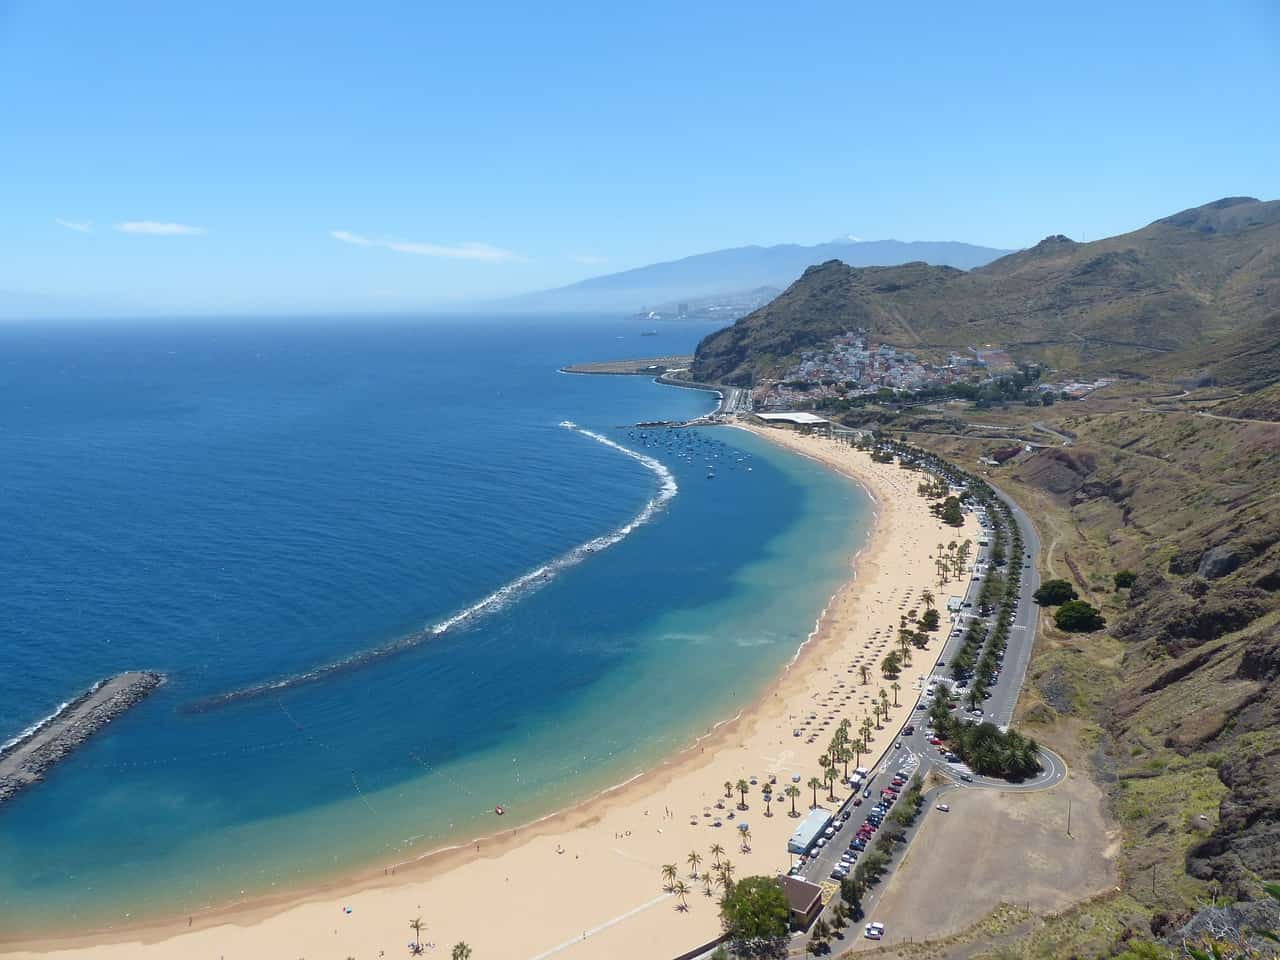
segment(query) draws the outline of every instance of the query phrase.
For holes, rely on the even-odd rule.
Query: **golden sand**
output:
[[[842,717],[850,718],[854,734],[883,686],[878,664],[895,645],[900,615],[913,608],[922,610],[921,591],[932,588],[943,608],[948,589],[938,587],[932,558],[940,542],[977,537],[971,517],[963,530],[944,526],[930,514],[915,490],[921,475],[871,461],[868,455],[829,440],[770,429],[755,432],[861,482],[876,501],[875,525],[848,581],[833,598],[815,633],[780,678],[740,715],[663,765],[626,785],[533,825],[398,869],[394,876],[368,877],[286,901],[240,906],[166,925],[0,947],[0,957],[76,957],[84,960],[292,958],[407,957],[411,918],[422,916],[427,956],[448,956],[455,941],[467,941],[477,960],[514,960],[673,957],[719,934],[717,898],[690,877],[689,853],[701,854],[700,874],[712,868],[711,845],[721,844],[736,877],[784,872],[792,865],[785,845],[796,824],[782,791],[796,772],[802,776],[796,810],[806,812],[814,796],[804,783],[822,771],[817,761]],[[872,741],[873,760],[890,749],[940,651],[945,632],[941,630],[899,678],[898,705]],[[772,816],[766,816],[759,785],[751,787],[745,813],[734,810],[739,796],[726,799],[723,783],[755,777],[760,783],[777,776]],[[685,911],[663,888],[662,865],[674,863],[690,888]],[[750,850],[743,850],[735,825],[750,823]],[[871,665],[871,683],[863,685],[857,667]],[[820,788],[819,802],[834,809]]]

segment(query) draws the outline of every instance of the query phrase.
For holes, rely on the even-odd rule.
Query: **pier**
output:
[[[97,731],[153,692],[165,680],[161,674],[149,671],[131,671],[109,677],[95,684],[87,691],[70,701],[49,717],[0,750],[0,803],[12,798],[24,789],[42,780],[48,770],[71,753]]]

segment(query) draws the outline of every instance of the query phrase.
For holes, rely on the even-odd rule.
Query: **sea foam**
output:
[[[264,697],[363,667],[417,646],[463,624],[500,611],[530,592],[549,582],[565,570],[618,543],[655,517],[678,493],[678,484],[672,472],[657,459],[627,447],[601,434],[565,419],[559,426],[591,439],[639,463],[658,478],[658,490],[632,519],[610,532],[581,543],[560,556],[525,573],[472,604],[444,619],[406,636],[293,675],[248,686],[193,702],[185,708],[186,712],[202,712],[241,701]]]

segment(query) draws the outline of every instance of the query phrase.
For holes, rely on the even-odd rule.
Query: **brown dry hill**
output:
[[[1159,220],[1132,233],[1084,244],[1055,235],[1030,248],[970,271],[913,263],[892,267],[852,268],[836,260],[814,266],[774,301],[701,341],[692,371],[698,380],[739,384],[781,373],[800,353],[850,329],[865,328],[876,339],[935,355],[991,342],[1006,345],[1017,358],[1048,360],[1058,366],[1085,366],[1104,356],[1110,364],[1201,346],[1280,313],[1280,201],[1262,202],[1252,198],[1227,198]]]

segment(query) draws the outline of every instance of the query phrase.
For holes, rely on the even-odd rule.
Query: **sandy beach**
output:
[[[770,429],[756,432],[802,455],[811,456],[863,485],[876,501],[875,527],[853,565],[853,577],[834,595],[813,636],[786,671],[751,706],[654,771],[551,818],[372,876],[278,902],[248,904],[141,929],[107,931],[84,937],[0,945],[0,957],[73,957],[98,960],[182,958],[365,958],[409,956],[410,919],[421,916],[426,955],[448,956],[454,943],[465,940],[478,960],[674,957],[719,935],[717,898],[691,877],[690,852],[700,854],[699,874],[713,868],[712,844],[720,844],[736,878],[787,871],[791,863],[785,843],[795,826],[783,789],[799,774],[797,810],[804,813],[814,798],[806,781],[822,772],[817,761],[839,721],[848,716],[855,731],[882,687],[894,695],[878,666],[895,643],[900,615],[922,607],[921,591],[932,589],[940,609],[963,585],[938,586],[933,560],[939,543],[977,537],[972,517],[961,530],[940,524],[916,492],[919,476],[832,441]],[[891,747],[942,647],[944,628],[925,651],[914,651],[899,680],[898,704],[873,741],[870,765]],[[689,888],[686,911],[663,888],[662,865],[675,864]],[[737,811],[738,793],[726,799],[724,783],[754,781],[746,797],[747,811]],[[777,777],[769,816],[759,786]],[[750,824],[750,849],[744,849],[737,826]],[[863,685],[858,667],[871,665],[870,684]],[[819,804],[834,807],[820,788]]]

